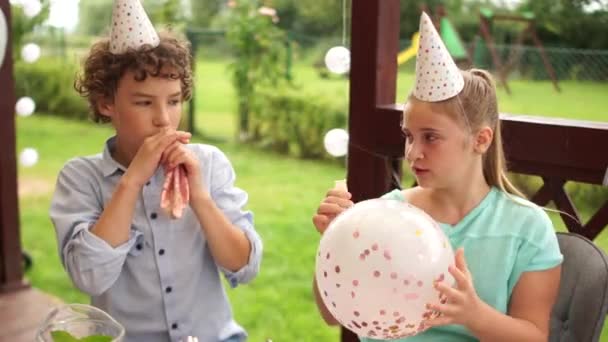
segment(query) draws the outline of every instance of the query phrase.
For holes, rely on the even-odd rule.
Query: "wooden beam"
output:
[[[0,156],[0,293],[11,291],[24,287],[19,227],[17,185],[17,178],[15,132],[15,102],[11,38],[9,34],[4,61],[0,68],[0,82],[2,89],[0,96],[0,145],[2,149]],[[6,18],[9,31],[11,26],[10,5],[8,0],[0,0],[0,7]]]
[[[400,116],[382,115],[376,111],[376,106],[394,103],[396,98],[397,60],[399,37],[399,19],[400,11],[399,0],[357,0],[352,2],[350,91],[349,116],[349,132],[350,136],[348,156],[348,186],[355,202],[379,196],[398,185],[393,181],[400,178],[400,159],[385,156],[375,150],[381,146],[389,146],[400,142],[400,134],[395,134],[400,128]],[[359,342],[358,337],[347,329],[342,328],[341,342]]]
[[[518,173],[559,178],[567,180],[599,185],[603,184],[608,171],[608,153],[598,153],[598,146],[603,146],[608,143],[608,123],[554,118],[527,116],[501,113],[501,120],[503,141],[510,171]],[[365,148],[381,154],[394,157],[403,156],[403,142],[401,134],[396,134],[401,141],[396,142],[397,137],[388,137],[380,136],[368,145],[364,145]],[[403,109],[403,104],[377,105],[376,112],[377,117],[386,117],[394,122],[400,121]],[[394,135],[396,130],[390,130],[386,135]]]
[[[364,1],[353,1],[352,12],[351,57],[349,119],[349,131],[350,137],[348,165],[348,185],[356,201],[377,197],[385,191],[390,190],[391,182],[386,179],[394,170],[390,159],[375,151],[379,146],[393,146],[401,141],[400,134],[393,134],[400,129],[400,116],[378,115],[376,106],[395,103],[396,93],[397,61],[399,30],[399,0],[366,0]]]

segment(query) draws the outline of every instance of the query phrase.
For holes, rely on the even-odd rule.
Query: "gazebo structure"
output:
[[[401,158],[404,154],[404,142],[399,126],[403,105],[395,102],[396,95],[403,100],[407,94],[396,94],[397,62],[400,16],[400,0],[353,0],[352,7],[349,127],[350,139],[348,165],[348,187],[356,201],[377,197],[399,186],[401,170]],[[599,152],[602,146],[608,146],[608,124],[558,119],[517,116],[501,114],[502,131],[509,170],[516,173],[540,176],[544,183],[531,200],[543,206],[553,200],[558,209],[577,219],[561,215],[569,231],[594,239],[608,224],[608,201],[602,204],[596,213],[584,224],[563,186],[570,181],[608,186],[608,154]],[[341,340],[345,342],[357,342],[358,338],[343,328]]]
[[[402,105],[395,103],[399,30],[399,0],[353,0],[352,9],[350,95],[349,123],[350,139],[348,166],[348,184],[355,201],[373,198],[399,186],[404,143],[400,129]],[[608,202],[603,204],[587,223],[582,223],[572,202],[564,190],[564,184],[568,181],[608,185],[608,155],[600,148],[608,145],[608,124],[554,119],[514,116],[503,114],[501,118],[509,168],[514,172],[542,177],[544,184],[531,199],[542,206],[553,200],[559,210],[576,217],[578,221],[562,216],[569,230],[593,239],[608,225]],[[32,341],[36,326],[56,301],[28,286],[23,277],[18,210],[14,107],[15,102],[11,43],[10,36],[4,62],[0,61],[0,155],[0,323],[0,341]],[[10,27],[10,5],[8,0],[0,0],[0,7]],[[340,340],[347,342],[356,342],[358,338],[344,329]],[[402,98],[407,94],[398,94]]]
[[[11,39],[9,34],[4,61],[0,58],[0,145],[2,149],[0,156],[0,326],[0,341],[23,342],[33,342],[36,328],[53,306],[57,305],[59,301],[30,287],[23,277],[22,251],[20,242],[18,201],[17,190],[17,169],[15,149],[15,101]],[[11,28],[10,5],[8,0],[0,0],[0,14],[5,17],[9,33]]]

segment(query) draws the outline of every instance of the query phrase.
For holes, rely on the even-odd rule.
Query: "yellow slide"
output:
[[[411,58],[416,56],[418,50],[419,42],[419,32],[415,32],[412,36],[412,41],[410,47],[400,52],[397,57],[398,65],[400,65],[404,63]]]

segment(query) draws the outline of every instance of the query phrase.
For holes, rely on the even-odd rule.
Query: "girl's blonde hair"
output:
[[[479,69],[472,69],[461,72],[464,79],[464,88],[458,95],[443,101],[431,103],[440,107],[441,111],[453,117],[457,122],[461,122],[470,133],[474,133],[486,124],[493,130],[493,139],[487,151],[483,157],[483,174],[488,185],[496,187],[508,193],[525,198],[525,195],[512,184],[506,174],[506,161],[503,149],[495,83],[492,77],[487,71]]]

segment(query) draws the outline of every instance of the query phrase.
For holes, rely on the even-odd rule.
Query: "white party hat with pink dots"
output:
[[[430,102],[438,102],[452,97],[458,94],[464,88],[464,81],[463,77],[435,28],[433,23],[427,14],[423,12],[421,16],[419,29],[420,39],[417,55],[416,64],[416,79],[413,94],[419,100]]]
[[[157,47],[160,41],[158,35],[139,0],[115,0],[113,9],[110,45],[110,51],[115,54],[120,54],[125,52],[129,49],[136,49],[144,45],[149,45],[153,47]]]

